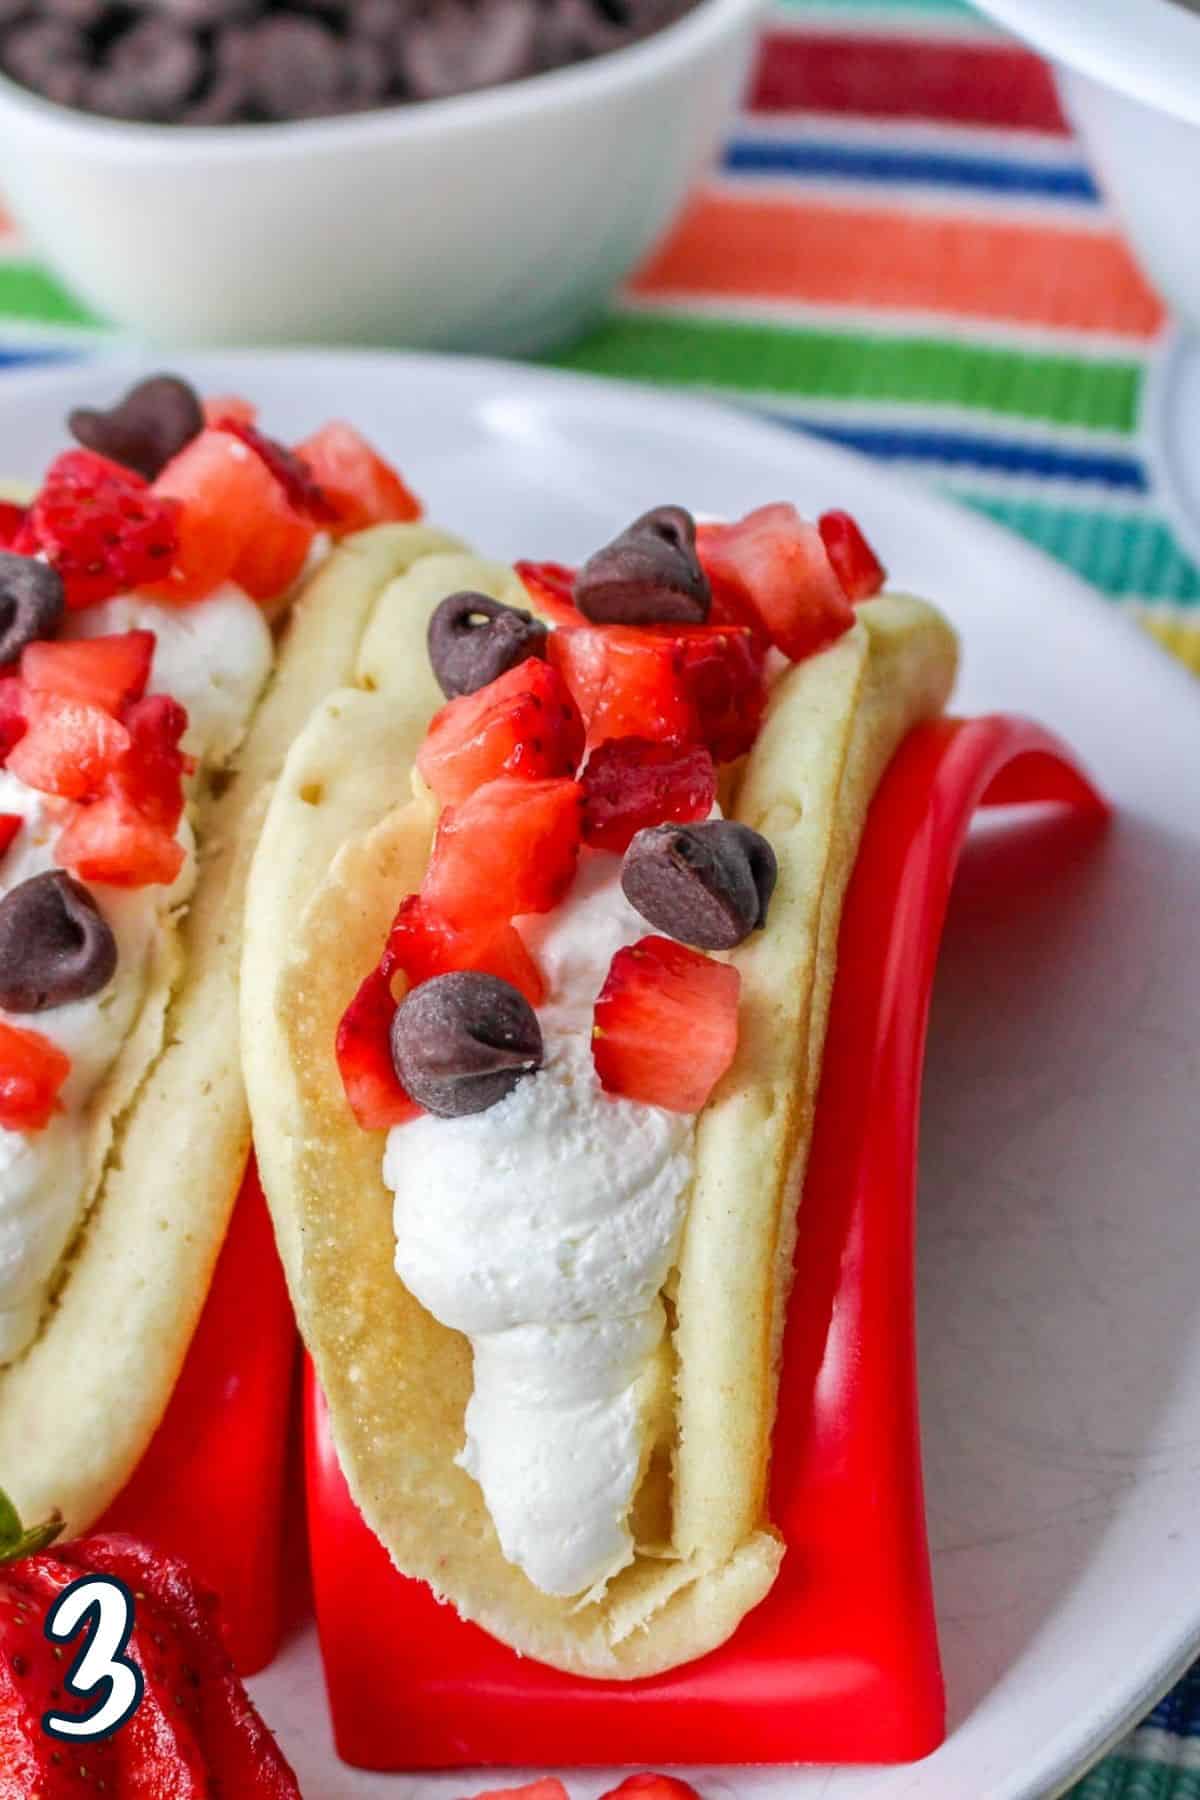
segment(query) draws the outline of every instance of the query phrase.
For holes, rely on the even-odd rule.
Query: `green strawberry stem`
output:
[[[65,1521],[57,1510],[43,1523],[27,1528],[23,1525],[16,1508],[6,1493],[0,1488],[0,1565],[11,1563],[44,1550],[58,1537],[64,1528]]]

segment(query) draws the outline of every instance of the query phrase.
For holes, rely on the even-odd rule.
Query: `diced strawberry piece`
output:
[[[26,519],[27,510],[25,506],[9,501],[0,500],[0,548],[10,548],[21,531]]]
[[[474,1796],[472,1800],[570,1800],[566,1789],[559,1778],[546,1777],[524,1785],[484,1791]]]
[[[120,722],[98,706],[52,693],[27,692],[23,700],[29,727],[10,753],[9,766],[20,779],[39,790],[82,802],[56,843],[59,861],[83,878],[126,888],[175,881],[186,854],[174,836],[183,808],[182,777],[193,765],[177,748],[187,722],[186,711],[169,696],[145,696],[126,705]],[[105,642],[101,639],[62,648],[83,649]]]
[[[8,767],[32,788],[83,802],[58,838],[57,858],[83,878],[126,888],[175,881],[186,855],[174,835],[183,807],[182,777],[193,765],[177,748],[186,724],[186,711],[168,696],[146,696],[126,706],[121,722],[95,705],[51,693],[26,694],[28,729],[11,750]]]
[[[587,618],[575,607],[573,597],[577,570],[557,563],[520,560],[514,566],[536,610],[559,626],[574,627],[588,625]]]
[[[137,473],[85,449],[64,452],[52,462],[17,540],[43,551],[62,578],[68,607],[79,608],[166,576],[173,566],[179,544],[179,506],[164,490],[152,489]]]
[[[681,671],[672,638],[641,627],[589,627],[574,629],[562,628],[550,634],[547,651],[553,664],[560,669],[587,725],[589,749],[610,738],[635,736],[660,741],[690,741],[697,736],[697,717],[681,678]]]
[[[710,581],[711,602],[708,622],[710,626],[735,627],[749,631],[760,654],[764,655],[771,648],[772,640],[759,615],[753,610],[746,592],[739,584],[726,580],[706,569]],[[701,524],[697,529],[697,548],[702,548],[703,534],[718,528]]]
[[[118,767],[131,745],[126,728],[100,707],[52,694],[27,694],[24,703],[27,729],[9,753],[7,767],[23,781],[40,791],[78,800],[98,794],[106,776]]]
[[[584,749],[584,729],[576,704],[557,670],[539,658],[529,658],[477,691],[452,700],[436,714],[416,758],[419,771],[442,804],[458,803],[484,783],[504,774],[537,779],[574,774]]]
[[[295,448],[297,453],[324,494],[332,515],[331,529],[336,536],[384,522],[411,522],[421,516],[422,506],[398,474],[353,427],[342,421],[331,421]]]
[[[0,858],[4,855],[11,846],[23,825],[24,821],[21,815],[0,814]]]
[[[202,403],[206,425],[215,427],[231,421],[245,425],[254,425],[258,416],[258,407],[243,396],[229,394],[206,397]]]
[[[418,894],[407,896],[394,920],[379,967],[388,981],[402,971],[410,988],[443,973],[470,970],[493,975],[512,984],[536,1007],[544,997],[542,977],[520,934],[508,921],[487,921],[473,929],[457,930],[441,919]]]
[[[696,713],[696,734],[718,762],[730,761],[747,752],[755,742],[766,704],[764,673],[765,647],[761,639],[745,627],[653,627],[671,636],[677,647],[681,683]]]
[[[649,936],[616,952],[594,1010],[593,1059],[602,1085],[608,1092],[685,1114],[699,1112],[733,1059],[737,1047],[740,977],[736,969],[665,937]]]
[[[433,909],[461,930],[486,921],[548,911],[561,900],[572,880],[580,847],[582,789],[576,781],[566,779],[534,781],[506,775],[479,788],[460,805],[443,811],[421,895]]]
[[[818,526],[823,543],[846,596],[852,603],[871,598],[882,590],[887,574],[854,518],[846,511],[832,510],[820,515]]]
[[[135,630],[123,633],[74,641],[35,642],[28,645],[21,657],[21,678],[30,692],[55,694],[65,698],[82,701],[116,715],[125,703],[136,700],[143,694],[150,675],[156,640],[152,631]]]
[[[170,885],[180,875],[186,853],[172,831],[146,818],[118,781],[110,778],[100,799],[78,808],[58,839],[56,849],[59,862],[86,882],[96,882],[127,889],[150,885]]]
[[[741,754],[754,742],[765,704],[762,648],[746,628],[701,626],[591,627],[553,631],[547,644],[550,661],[561,669],[587,726],[589,748],[612,738],[633,737],[672,742],[704,742],[719,762]]]
[[[608,674],[607,632],[599,627],[585,625],[577,628],[563,627],[550,633],[547,640],[547,656],[550,663],[560,671],[574,699],[585,726],[589,730],[603,694]]]
[[[638,738],[619,738],[606,741],[592,752],[579,778],[584,791],[583,840],[592,847],[622,853],[640,829],[666,822],[696,822],[709,816],[717,792],[713,760],[705,746],[664,743]]]
[[[148,695],[126,708],[122,719],[130,738],[130,748],[116,776],[129,800],[149,823],[174,833],[184,808],[183,778],[194,770],[194,761],[178,749],[188,723],[186,710],[169,695]]]
[[[0,766],[5,765],[12,749],[25,733],[27,728],[26,714],[28,698],[24,684],[15,675],[0,676]]]
[[[311,521],[297,514],[261,457],[228,431],[207,427],[168,463],[155,483],[155,491],[182,502],[178,551],[168,580],[153,587],[155,597],[183,602],[200,598],[228,579],[238,579],[255,598],[274,598],[288,589],[303,566],[315,529]]]
[[[724,613],[757,618],[775,645],[796,662],[831,643],[854,623],[854,615],[817,527],[802,519],[793,506],[783,503],[761,507],[737,523],[698,527],[697,550]]]
[[[230,577],[234,564],[252,537],[257,517],[269,507],[274,482],[259,458],[225,431],[207,427],[168,462],[156,480],[154,491],[180,501],[179,546],[169,579],[152,589],[157,598],[187,601],[202,597]]]
[[[335,1053],[346,1096],[359,1126],[368,1130],[384,1130],[417,1116],[422,1109],[408,1097],[397,1076],[391,1056],[390,1030],[396,1007],[388,979],[378,967],[366,977],[340,1020],[335,1041]]]
[[[58,1094],[70,1071],[70,1060],[58,1046],[40,1033],[0,1021],[0,1127],[16,1131],[35,1131],[45,1127],[58,1107]]]
[[[647,1772],[629,1776],[616,1787],[607,1791],[599,1800],[702,1800],[698,1790],[689,1783],[676,1777]]]
[[[316,533],[312,520],[296,512],[276,483],[268,507],[260,514],[253,536],[234,564],[231,577],[254,599],[261,602],[277,599],[289,591],[302,572]]]
[[[449,970],[452,965],[445,959],[447,939],[456,934],[414,893],[406,896],[395,915],[379,965],[379,972],[389,985],[398,972],[404,974],[410,988]]]
[[[299,454],[258,430],[252,423],[226,417],[219,426],[238,438],[259,456],[279,484],[292,508],[302,515],[322,524],[337,522],[338,511],[314,477],[308,465]]]

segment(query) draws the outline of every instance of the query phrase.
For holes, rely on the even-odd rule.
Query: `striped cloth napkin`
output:
[[[1064,119],[1047,66],[956,0],[786,0],[771,14],[747,107],[733,130],[719,173],[698,192],[679,227],[634,281],[603,327],[555,360],[562,366],[702,388],[897,464],[1020,532],[1140,616],[1165,643],[1200,671],[1200,572],[1171,528],[1146,455],[1144,403],[1149,377],[1173,340],[1162,303],[1133,262]]]
[[[1149,456],[1148,396],[1173,336],[1161,302],[1131,258],[1065,121],[1047,67],[957,0],[775,0],[749,96],[715,175],[698,190],[683,221],[587,339],[550,359],[560,366],[701,389],[898,465],[1029,538],[1139,616],[1163,643],[1200,673],[1200,571],[1174,529]],[[1073,1791],[1073,1800],[1200,1800],[1200,1664],[1136,1731]],[[0,366],[87,346],[102,330],[9,233],[0,238]]]

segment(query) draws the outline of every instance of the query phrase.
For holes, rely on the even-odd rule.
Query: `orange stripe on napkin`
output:
[[[709,193],[694,200],[679,227],[633,281],[633,292],[647,296],[682,294],[933,311],[1149,337],[1161,326],[1165,310],[1116,236],[1053,226],[942,217]]]

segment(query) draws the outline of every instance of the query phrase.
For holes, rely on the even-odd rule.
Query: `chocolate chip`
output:
[[[222,125],[253,118],[252,100],[256,62],[249,32],[235,23],[212,33],[208,79],[180,114],[182,123]]]
[[[355,33],[344,40],[342,50],[342,72],[341,105],[344,110],[354,111],[372,107],[386,96],[391,80],[393,58],[389,49],[368,35]]]
[[[549,0],[539,18],[538,49],[540,66],[547,68],[561,66],[621,48],[634,40],[638,33],[626,16],[616,14],[588,0]]]
[[[488,87],[621,47],[669,22],[695,0],[0,0],[0,63],[22,83],[58,102],[121,118],[195,125],[297,119],[352,112],[398,99],[432,99]]]
[[[3,67],[16,80],[55,103],[67,106],[77,106],[83,102],[88,79],[89,46],[83,34],[64,22],[47,19],[16,27],[5,36],[3,47]]]
[[[221,48],[219,42],[214,52],[214,64],[210,79],[198,97],[189,102],[180,114],[179,123],[192,125],[225,125],[243,120],[247,115],[251,86],[249,80],[235,67],[220,63]]]
[[[396,1010],[391,1029],[391,1053],[397,1076],[412,1099],[438,1117],[456,1117],[485,1111],[503,1099],[520,1080],[542,1066],[543,1050],[541,1031],[534,1009],[515,987],[498,977],[462,970],[432,978],[411,991]]]
[[[704,623],[712,605],[709,584],[696,552],[694,519],[684,508],[665,505],[644,514],[585,563],[575,582],[574,604],[590,619],[602,623],[635,624],[659,622]]]
[[[777,862],[770,844],[761,834],[735,821],[717,820],[694,825],[662,825],[641,830],[631,841],[622,866],[621,885],[627,899],[649,923],[676,940],[704,949],[729,949],[742,942],[753,930],[764,927],[777,876]]]
[[[544,68],[557,67],[620,49],[663,28],[687,11],[692,0],[545,0],[540,12],[538,39],[539,65]]]
[[[353,0],[350,10],[352,29],[356,34],[393,48],[413,9],[412,0]]]
[[[108,0],[39,0],[38,10],[44,16],[60,20],[86,31],[100,25],[108,8]]]
[[[154,0],[154,10],[181,25],[195,29],[214,29],[226,24],[253,18],[259,10],[260,0]]]
[[[398,48],[399,70],[410,97],[419,100],[436,99],[501,84],[531,73],[536,67],[537,10],[530,0],[480,0],[471,6],[460,0],[442,0],[442,4],[411,21]]]
[[[112,117],[149,122],[166,122],[175,118],[205,77],[207,57],[199,41],[186,27],[166,17],[150,15],[113,40],[104,64],[88,84],[88,103],[95,110]]]
[[[54,870],[30,878],[14,887],[0,901],[0,1007],[17,1014],[38,1012],[89,997],[104,988],[113,977],[118,959],[114,935],[87,889],[64,871]]]
[[[247,33],[254,102],[265,118],[275,120],[311,118],[338,112],[342,93],[342,49],[334,33],[316,19],[280,14],[264,18]]]
[[[55,569],[37,559],[8,552],[0,552],[0,664],[14,663],[29,643],[54,637],[61,621],[65,606],[63,581]]]
[[[451,594],[441,601],[430,618],[426,640],[433,671],[444,694],[449,698],[475,692],[526,659],[545,657],[548,629],[529,612],[506,605],[482,593],[467,590]]]
[[[68,416],[68,427],[77,440],[87,448],[136,471],[148,480],[154,480],[168,461],[204,428],[204,416],[200,399],[182,378],[162,373],[137,383],[111,409],[75,408]]]

